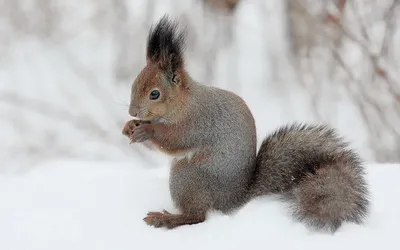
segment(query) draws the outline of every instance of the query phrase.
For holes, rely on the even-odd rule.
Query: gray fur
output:
[[[227,91],[194,83],[190,85],[189,96],[187,112],[191,114],[184,126],[191,129],[182,129],[182,140],[191,150],[191,155],[181,160],[176,159],[175,163],[181,166],[171,168],[170,183],[170,189],[171,195],[176,205],[184,210],[193,210],[206,211],[214,209],[227,212],[241,205],[244,201],[247,194],[247,189],[255,166],[256,152],[256,130],[251,112],[239,97]],[[192,154],[206,154],[204,161],[198,162],[190,160],[195,158]]]
[[[257,165],[251,190],[251,197],[272,194],[282,194],[287,201],[295,219],[315,229],[325,229],[335,232],[344,221],[361,223],[368,213],[369,201],[369,195],[366,183],[364,179],[363,167],[357,154],[348,148],[347,144],[337,135],[336,131],[323,125],[308,125],[296,123],[284,126],[265,138],[260,148],[257,158]]]
[[[283,126],[265,138],[257,154],[256,147],[256,130],[254,118],[243,100],[231,92],[203,85],[190,80],[185,108],[181,109],[180,119],[166,125],[170,131],[178,130],[179,140],[172,144],[164,135],[162,143],[171,150],[183,151],[181,157],[174,160],[170,174],[170,191],[173,201],[183,214],[201,216],[212,210],[217,210],[227,213],[239,208],[254,197],[279,193],[288,204],[294,218],[315,229],[326,229],[335,232],[344,221],[362,223],[368,213],[369,195],[364,176],[362,163],[357,154],[349,148],[347,143],[339,136],[335,130],[323,125],[292,124]]]

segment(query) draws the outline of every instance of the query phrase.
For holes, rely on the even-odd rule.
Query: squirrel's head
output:
[[[147,64],[141,71],[135,80],[132,86],[129,113],[132,116],[145,120],[164,122],[172,118],[174,114],[179,110],[186,96],[185,96],[188,86],[188,77],[185,71],[183,54],[185,48],[186,30],[178,30],[178,23],[170,21],[166,15],[153,27],[151,27],[147,41]]]

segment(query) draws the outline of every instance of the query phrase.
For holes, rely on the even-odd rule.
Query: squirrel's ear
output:
[[[162,68],[163,68],[167,75],[171,84],[180,85],[182,84],[182,79],[181,75],[183,71],[183,58],[179,57],[179,55],[173,54],[172,53],[166,61]]]
[[[170,20],[168,16],[163,16],[155,26],[150,29],[147,44],[147,58],[148,62],[159,65],[160,69],[165,72],[173,84],[174,83],[179,84],[181,81],[181,72],[184,72],[184,60],[183,56],[186,42],[186,29],[179,29],[178,22]]]

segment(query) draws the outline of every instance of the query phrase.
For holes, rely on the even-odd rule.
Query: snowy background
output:
[[[344,0],[325,1],[301,0],[290,1],[274,0],[240,0],[232,13],[210,4],[219,1],[183,0],[137,0],[133,1],[113,0],[15,0],[0,2],[0,139],[0,171],[23,171],[49,159],[69,158],[97,160],[134,160],[145,157],[148,152],[140,147],[129,146],[121,134],[122,125],[129,118],[127,112],[130,85],[145,63],[145,42],[150,25],[167,13],[180,19],[189,29],[187,55],[187,68],[198,81],[228,89],[240,94],[248,103],[256,118],[259,140],[282,123],[296,120],[325,122],[338,129],[369,162],[400,162],[400,77],[398,72],[400,55],[398,26],[400,19],[398,1]],[[156,163],[149,161],[149,166]]]
[[[228,246],[247,246],[248,241],[238,236],[253,227],[261,230],[251,233],[260,240],[251,244],[262,245],[266,235],[274,239],[273,245],[286,240],[286,235],[297,235],[292,246],[296,246],[310,235],[301,225],[293,224],[283,212],[281,205],[268,200],[249,204],[235,219],[217,215],[207,225],[184,229],[181,233],[163,233],[144,226],[141,219],[148,211],[172,207],[167,188],[168,158],[157,152],[150,152],[139,145],[131,145],[121,134],[122,127],[127,120],[130,85],[145,63],[145,43],[150,26],[166,13],[176,17],[190,29],[186,54],[187,69],[195,79],[205,84],[217,86],[234,91],[246,100],[256,119],[259,145],[265,135],[284,123],[292,121],[321,121],[337,128],[369,165],[368,171],[375,196],[372,218],[366,229],[350,225],[337,237],[343,241],[331,241],[329,236],[315,236],[333,248],[354,239],[374,250],[377,243],[395,236],[393,226],[399,224],[400,201],[387,198],[398,197],[396,183],[400,175],[399,165],[385,165],[400,162],[400,9],[400,0],[240,0],[232,10],[216,6],[229,0],[9,0],[0,2],[0,153],[0,249],[130,249],[148,243],[139,249],[148,249],[181,240],[182,248],[193,247],[192,240],[204,238],[206,242],[195,246],[200,248],[219,237],[237,239]]]

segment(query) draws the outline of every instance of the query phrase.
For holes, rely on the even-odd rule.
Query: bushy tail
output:
[[[363,167],[357,154],[347,147],[347,143],[342,140],[334,130],[323,125],[304,125],[295,123],[295,124],[283,126],[265,138],[258,152],[256,168],[250,189],[251,197],[272,194],[279,194],[289,202],[289,206],[295,218],[315,229],[325,229],[335,232],[345,221],[361,223],[368,213],[369,201],[369,195],[367,185],[364,179]]]
[[[368,208],[369,202],[367,198],[368,196],[366,185],[358,168],[350,165],[351,163],[346,161],[345,156],[344,159],[339,159],[330,165],[323,166],[316,171],[315,174],[307,174],[299,184],[289,192],[287,197],[290,199],[290,207],[295,218],[300,221],[315,229],[325,229],[334,232],[346,221],[361,224],[368,212]]]

